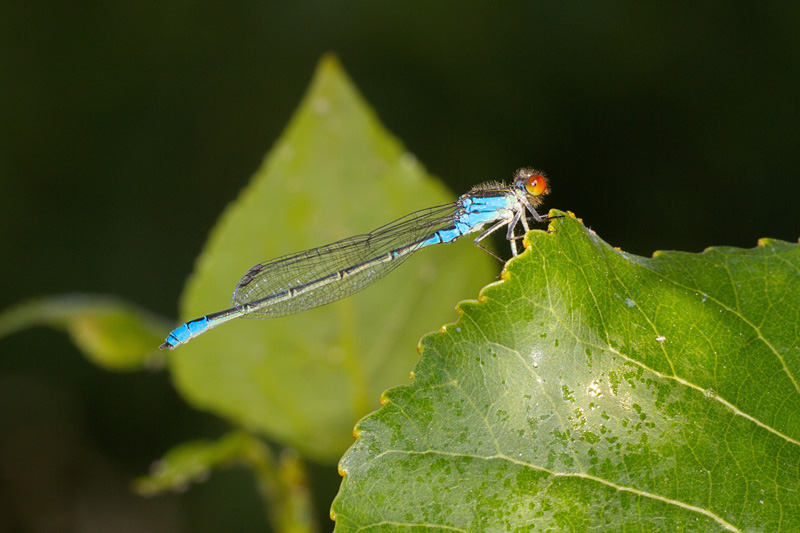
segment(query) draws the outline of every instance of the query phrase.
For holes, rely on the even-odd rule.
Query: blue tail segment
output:
[[[167,348],[172,349],[181,344],[187,342],[192,338],[201,334],[211,328],[208,316],[205,316],[186,323],[182,325],[170,332],[165,341],[160,347],[162,350]]]

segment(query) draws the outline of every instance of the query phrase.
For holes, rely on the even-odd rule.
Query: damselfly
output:
[[[525,168],[518,171],[512,184],[492,182],[478,185],[452,203],[415,212],[368,233],[351,237],[320,247],[284,256],[254,266],[245,273],[234,290],[230,308],[189,321],[172,331],[160,347],[172,349],[223,323],[244,316],[269,318],[297,313],[342,299],[379,280],[419,249],[435,244],[452,242],[465,235],[479,231],[488,225],[473,241],[477,246],[491,253],[479,243],[488,236],[504,226],[514,256],[518,254],[515,228],[520,223],[528,231],[528,213],[537,222],[548,220],[535,210],[549,190],[544,173]]]

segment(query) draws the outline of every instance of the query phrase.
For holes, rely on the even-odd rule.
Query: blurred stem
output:
[[[283,533],[308,533],[319,531],[314,519],[313,508],[306,468],[299,453],[293,449],[285,448],[277,459],[263,442],[253,436],[253,459],[251,463],[268,513],[268,518],[274,530]]]

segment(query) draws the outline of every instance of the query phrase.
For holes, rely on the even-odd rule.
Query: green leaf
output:
[[[236,320],[211,331],[170,353],[170,362],[177,386],[191,402],[293,447],[321,462],[335,462],[352,442],[352,427],[359,418],[378,407],[380,392],[405,380],[418,355],[413,348],[423,334],[454,318],[453,303],[474,293],[498,272],[499,263],[466,241],[458,243],[420,252],[377,285],[342,301],[294,316],[263,320]],[[188,320],[228,307],[229,296],[242,275],[255,263],[369,231],[415,210],[454,201],[454,197],[437,181],[427,175],[415,159],[384,129],[333,58],[324,58],[309,90],[288,127],[251,182],[220,219],[211,236],[184,293],[181,317]]]
[[[129,371],[162,366],[164,357],[155,347],[168,323],[146,311],[114,297],[73,294],[36,299],[9,309],[0,314],[0,338],[26,328],[43,325],[65,330],[85,356],[98,365],[113,371]]]
[[[168,491],[184,491],[191,482],[204,482],[213,470],[238,465],[245,465],[254,472],[262,493],[269,502],[270,518],[274,531],[300,533],[316,530],[305,468],[298,455],[290,450],[285,450],[278,459],[274,458],[268,447],[257,438],[244,431],[234,431],[216,441],[198,440],[182,444],[169,451],[164,457],[153,465],[151,475],[136,479],[133,489],[142,496],[151,496]]]
[[[800,523],[800,248],[794,244],[764,239],[756,249],[712,248],[700,254],[665,252],[646,259],[615,250],[571,217],[553,221],[554,233],[530,232],[530,250],[508,263],[503,282],[486,287],[478,302],[463,303],[459,322],[425,338],[412,383],[386,392],[384,407],[357,424],[358,439],[339,464],[345,479],[332,511],[339,532],[360,530],[555,531],[799,531]]]

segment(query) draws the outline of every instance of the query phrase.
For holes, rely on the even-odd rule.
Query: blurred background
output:
[[[215,219],[250,178],[298,105],[321,54],[333,51],[387,127],[457,196],[481,181],[509,179],[519,166],[534,166],[549,173],[553,191],[545,206],[574,211],[608,243],[645,256],[660,248],[698,252],[710,245],[754,246],[761,236],[796,241],[800,234],[798,169],[800,160],[800,3],[722,5],[634,3],[503,3],[490,8],[469,2],[234,2],[44,2],[4,2],[0,34],[0,310],[35,296],[79,292],[117,295],[172,319],[185,281]],[[129,494],[129,482],[169,447],[188,439],[219,436],[226,424],[187,406],[174,392],[165,373],[112,374],[88,364],[62,333],[40,327],[0,341],[0,531],[254,531],[268,528],[250,473],[235,468],[179,495],[145,499]],[[312,467],[323,531],[333,526],[324,517],[340,482],[334,468]]]

